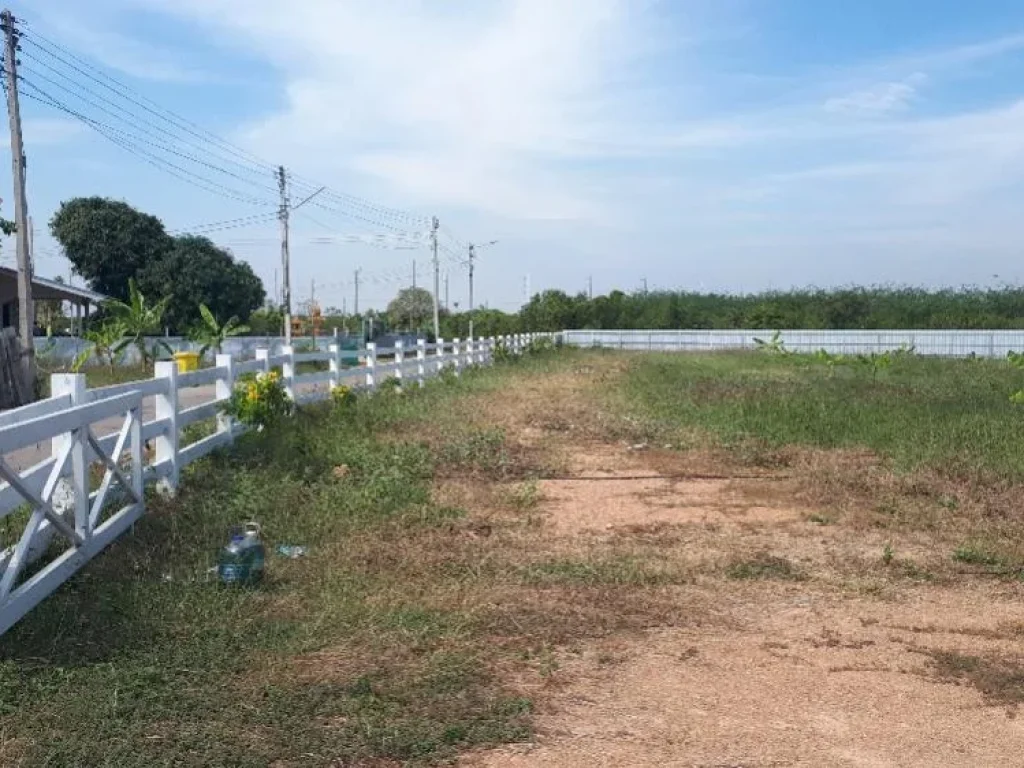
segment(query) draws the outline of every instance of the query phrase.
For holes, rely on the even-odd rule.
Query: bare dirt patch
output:
[[[506,634],[536,637],[545,649],[543,657],[503,669],[508,683],[536,702],[536,742],[466,755],[466,766],[680,766],[764,768],[768,766],[1000,766],[1017,764],[1024,749],[1024,727],[1016,709],[1024,693],[1024,664],[1020,644],[1024,613],[1020,583],[996,579],[966,579],[950,553],[966,527],[936,528],[969,494],[930,480],[893,479],[870,452],[775,451],[769,461],[744,462],[709,450],[681,452],[624,440],[591,398],[592,386],[623,372],[597,364],[583,374],[537,377],[513,397],[481,404],[481,414],[534,453],[560,457],[565,474],[539,481],[532,527],[520,531],[512,558],[528,559],[526,587],[508,587]],[[886,508],[887,493],[903,511],[903,518]]]
[[[948,659],[963,658],[955,649],[970,645],[985,654],[1016,653],[1017,638],[1001,634],[1006,621],[1020,621],[1024,611],[1016,601],[998,601],[986,615],[968,620],[972,634],[962,635],[972,598],[934,591],[915,596],[899,606],[875,601],[838,602],[831,596],[789,593],[765,596],[742,628],[650,631],[641,638],[608,640],[566,660],[558,675],[565,681],[540,715],[538,743],[469,757],[466,766],[532,766],[984,766],[1011,765],[1024,747],[1024,730],[1014,708],[950,674]],[[907,620],[937,623],[949,630],[922,634],[894,626]],[[743,613],[739,604],[752,595],[730,594],[725,598]],[[947,659],[940,670],[934,659]]]
[[[676,479],[651,475],[647,477],[632,475],[624,478],[592,477],[543,481],[540,485],[551,527],[559,534],[566,535],[588,530],[603,530],[640,525],[673,524],[785,523],[801,520],[805,514],[799,507],[752,502],[749,485],[742,493],[730,480]]]

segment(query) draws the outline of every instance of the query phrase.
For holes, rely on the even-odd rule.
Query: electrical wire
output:
[[[29,47],[21,52],[34,64],[25,66],[21,81],[30,89],[25,96],[71,116],[117,146],[159,170],[200,189],[233,200],[263,207],[274,205],[252,192],[237,190],[235,183],[243,184],[262,194],[278,193],[277,187],[269,181],[278,173],[278,167],[163,106],[32,28],[19,37]],[[415,250],[425,246],[432,219],[371,202],[357,196],[327,188],[289,171],[288,180],[297,196],[316,190],[318,196],[308,207],[391,231],[387,234],[341,236],[338,241],[360,243],[389,250]],[[267,223],[277,216],[276,209],[261,213],[174,230],[175,234],[205,235]],[[450,229],[441,226],[438,247],[448,264],[466,266],[462,253],[468,247]],[[68,94],[86,108],[75,108],[41,87],[39,81]],[[384,282],[405,281],[408,275],[370,275],[366,278]],[[326,230],[335,230],[302,210],[295,213]],[[107,116],[107,120],[97,119],[95,111]],[[322,238],[320,245],[334,242]],[[198,172],[190,164],[203,170]]]
[[[62,46],[32,29],[21,36],[39,52],[44,53],[74,72],[192,137],[206,143],[197,145],[195,141],[185,139],[123,107],[118,108],[134,119],[182,142],[210,152],[214,144],[219,152],[227,153],[231,158],[217,157],[219,162],[232,164],[248,173],[256,174],[264,178],[276,170],[274,166],[149,99],[121,81],[112,77]],[[326,211],[392,229],[398,229],[397,222],[426,226],[428,222],[426,218],[376,204],[356,196],[328,189],[324,197],[335,202],[334,207],[319,201],[315,206]],[[320,185],[292,174],[293,183],[299,188],[316,189]],[[41,61],[39,56],[28,56],[52,71],[57,69]],[[75,81],[77,85],[96,97],[96,90]],[[66,73],[60,73],[64,77],[73,81]]]
[[[266,200],[250,197],[191,171],[145,150],[128,139],[119,138],[114,134],[123,133],[75,110],[25,78],[18,78],[36,93],[23,92],[24,96],[57,109],[79,120],[111,142],[164,172],[199,188],[217,195],[242,202],[264,206],[268,204]]]
[[[174,229],[169,232],[173,235],[178,234],[202,233],[203,234],[254,225],[266,222],[277,218],[279,214],[277,211],[269,211],[265,213],[196,225],[191,227]]]
[[[197,164],[207,169],[218,172],[256,187],[263,192],[274,191],[273,189],[231,172],[221,167],[190,154],[175,149],[157,141],[152,141],[133,133],[125,131],[106,123],[88,118],[108,131],[117,134],[127,141],[131,141]],[[116,113],[110,111],[77,93],[73,90],[30,68],[24,69],[34,77],[39,77],[69,93],[88,104],[96,107],[106,114],[118,119]],[[22,75],[18,78],[38,91],[41,90]],[[260,200],[265,205],[270,205],[270,201]]]

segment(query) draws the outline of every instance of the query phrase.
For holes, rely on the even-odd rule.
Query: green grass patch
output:
[[[732,579],[741,580],[786,580],[797,581],[806,579],[806,575],[788,559],[766,553],[761,553],[752,558],[736,560],[728,565],[725,570],[726,576]]]
[[[1002,568],[1007,566],[1006,561],[1001,557],[984,548],[974,545],[965,544],[955,550],[953,554],[953,559],[958,562],[973,565]]]
[[[685,578],[657,567],[647,560],[635,557],[614,557],[605,559],[561,559],[539,562],[525,567],[520,571],[524,583],[536,586],[650,586],[669,583],[682,583]]]
[[[1024,410],[1009,401],[1010,394],[1022,387],[1021,371],[1002,361],[933,359],[898,355],[887,369],[876,374],[856,366],[829,367],[808,356],[777,356],[753,353],[635,356],[620,391],[629,413],[669,434],[707,435],[739,452],[752,450],[763,455],[783,446],[794,445],[829,449],[870,448],[902,471],[928,466],[958,471],[986,470],[1015,481],[1024,478],[1024,453],[1017,449]]]

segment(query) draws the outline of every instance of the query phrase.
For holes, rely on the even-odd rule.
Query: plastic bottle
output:
[[[218,577],[223,584],[256,584],[262,580],[265,564],[265,547],[260,537],[261,531],[259,523],[251,522],[240,528],[232,528],[230,541],[221,551],[218,561]]]

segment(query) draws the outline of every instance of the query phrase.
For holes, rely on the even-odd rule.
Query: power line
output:
[[[264,178],[259,183],[216,164],[167,145],[164,139],[157,137],[156,133],[162,134],[175,141],[181,141],[181,137],[160,125],[141,117],[105,96],[86,86],[28,53],[25,54],[46,69],[71,84],[72,88],[33,68],[25,67],[23,70],[45,81],[129,127],[136,135],[131,138],[180,157],[188,159],[232,178],[254,186],[265,192],[271,188]],[[204,152],[208,151],[208,147],[190,142],[182,142]],[[224,158],[213,155],[214,159],[224,162]],[[88,98],[83,94],[88,94],[101,102]],[[148,137],[154,141],[147,141],[140,136]],[[103,105],[109,105],[115,112]],[[242,170],[252,171],[246,168]]]
[[[221,157],[216,158],[222,162],[229,162],[249,173],[265,178],[276,167],[149,99],[121,81],[117,80],[57,43],[33,30],[27,38],[35,47],[78,74],[103,87],[137,107],[195,138],[217,145],[218,150],[245,161],[241,163]],[[379,205],[350,194],[328,190],[324,197],[342,205],[357,209],[354,211],[321,203],[315,205],[323,210],[392,229],[397,228],[393,222],[402,221],[426,227],[428,219]],[[118,108],[135,119],[183,142],[196,146],[195,142],[175,135],[162,126],[155,125],[131,110],[119,106]],[[300,187],[316,188],[316,183],[292,174],[296,189]],[[87,86],[81,86],[95,96],[99,94]],[[53,71],[57,70],[40,61],[37,57],[31,57]],[[203,144],[198,147],[205,151],[210,151],[210,146]],[[67,74],[59,73],[65,78],[74,81]]]
[[[20,78],[25,85],[36,91],[37,95],[25,92],[26,97],[55,108],[79,120],[111,142],[162,171],[204,190],[231,199],[251,204],[266,205],[266,201],[251,197],[204,177],[143,149],[133,142],[110,134],[123,133],[112,127],[78,112],[25,78]]]
[[[261,214],[205,224],[171,230],[168,234],[177,235],[197,234],[204,235],[234,229],[248,227],[263,223],[269,223],[277,218],[278,213],[274,211]]]
[[[260,159],[185,118],[163,107],[124,83],[114,78],[62,46],[33,30],[22,39],[35,46],[81,75],[120,96],[130,103],[163,120],[176,125],[186,133],[204,141],[215,143],[230,154],[246,161],[253,172],[261,174],[274,171],[274,166]],[[77,66],[53,51],[55,49],[82,66]],[[96,73],[97,77],[88,71]]]

